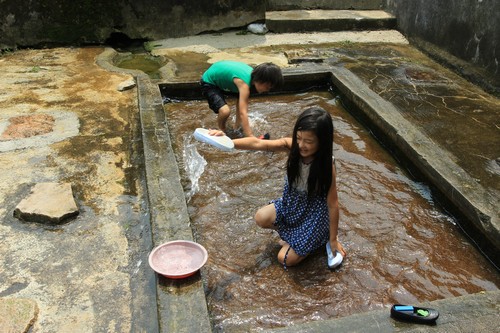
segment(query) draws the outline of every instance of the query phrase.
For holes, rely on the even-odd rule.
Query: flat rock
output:
[[[118,91],[123,91],[131,89],[135,87],[136,85],[135,81],[133,79],[129,79],[129,80],[124,81],[119,84],[117,88]]]
[[[37,183],[32,189],[30,194],[18,204],[14,211],[14,216],[22,220],[31,222],[54,223],[60,223],[70,217],[78,215],[79,211],[74,198],[71,184],[67,183]]]
[[[38,307],[35,301],[29,299],[7,298],[0,298],[0,331],[6,333],[20,333],[29,332],[38,314]]]

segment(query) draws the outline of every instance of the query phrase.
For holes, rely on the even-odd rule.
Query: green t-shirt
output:
[[[238,89],[233,80],[234,78],[238,78],[245,82],[250,88],[251,84],[251,75],[253,68],[245,63],[234,61],[220,61],[213,64],[202,76],[202,80],[208,83],[216,86],[225,91],[238,93]]]

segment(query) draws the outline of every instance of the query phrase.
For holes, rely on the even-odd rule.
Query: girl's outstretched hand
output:
[[[222,130],[214,129],[209,129],[208,132],[209,135],[214,136],[224,136],[225,134]]]
[[[330,241],[330,245],[331,249],[334,249],[341,253],[343,257],[346,257],[346,252],[343,247],[341,243],[337,240],[333,240],[335,241]]]

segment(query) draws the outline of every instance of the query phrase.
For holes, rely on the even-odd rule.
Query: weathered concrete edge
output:
[[[380,10],[383,6],[383,1],[377,0],[359,0],[355,1],[349,0],[338,0],[334,1],[328,0],[311,0],[300,2],[284,0],[267,0],[267,11],[282,11],[306,9],[315,9],[338,10],[355,10],[353,9],[362,10]]]
[[[492,291],[429,302],[417,305],[436,309],[441,314],[435,325],[418,325],[396,321],[390,317],[390,309],[377,310],[353,315],[341,318],[314,322],[266,331],[267,332],[298,332],[302,333],[345,332],[378,332],[382,333],[393,332],[485,332],[492,332],[492,327],[500,327],[500,319],[498,315],[500,300],[500,291]]]
[[[429,138],[403,117],[399,111],[389,102],[383,99],[369,88],[363,81],[350,71],[344,68],[338,67],[332,69],[333,84],[353,103],[361,110],[371,123],[383,132],[391,141],[436,188],[469,220],[498,251],[500,250],[500,220],[495,198],[490,194],[466,172],[454,162],[452,156]]]
[[[325,31],[331,32],[332,31],[369,30],[396,29],[396,19],[394,16],[383,18],[373,18],[360,16],[354,17],[347,17],[315,18],[309,18],[305,13],[303,18],[288,18],[284,16],[276,17],[278,16],[266,13],[266,25],[269,31],[276,33],[310,32]]]
[[[146,174],[147,194],[150,210],[150,218],[153,242],[153,246],[157,246],[167,241],[180,239],[187,240],[194,240],[189,217],[177,162],[172,148],[161,96],[158,85],[151,80],[145,73],[139,70],[128,70],[114,66],[114,59],[118,54],[113,48],[107,48],[95,58],[97,65],[109,71],[133,75],[137,83],[138,99]],[[158,317],[150,320],[158,323],[158,332],[211,332],[211,327],[204,289],[200,274],[181,280],[172,280],[156,275],[158,283],[156,299]]]
[[[170,137],[158,85],[152,83],[148,76],[144,74],[136,77],[138,90],[140,114],[145,162],[147,189],[150,209],[153,238],[153,244],[157,246],[167,241],[180,239],[193,240],[184,192],[180,180],[178,165],[171,144]],[[211,327],[202,279],[198,274],[196,277],[178,281],[159,277],[159,284],[157,290],[157,297],[160,332],[211,332]]]

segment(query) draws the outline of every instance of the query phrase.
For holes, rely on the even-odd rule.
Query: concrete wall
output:
[[[420,38],[445,50],[454,56],[485,69],[489,74],[498,77],[500,73],[500,0],[386,0],[386,9],[397,17],[398,29],[407,36]]]
[[[19,46],[31,46],[61,44],[102,43],[113,33],[124,34],[133,39],[159,39],[192,35],[207,31],[214,31],[232,27],[239,27],[265,18],[265,0],[199,0],[193,1],[171,0],[102,0],[98,1],[88,0],[73,1],[67,0],[0,0],[0,49],[13,48]]]
[[[0,0],[0,49],[14,48],[19,46],[76,45],[84,43],[103,43],[114,33],[123,34],[132,39],[145,39],[152,40],[193,35],[203,32],[244,26],[252,22],[264,19],[266,7],[272,10],[307,8],[342,9],[378,9],[382,7],[396,16],[399,30],[411,39],[415,37],[436,45],[456,57],[485,70],[493,79],[489,81],[493,87],[498,86],[500,49],[500,0],[311,0],[198,0],[194,1],[172,0],[102,0],[98,1],[86,0],[77,1],[63,0]]]

